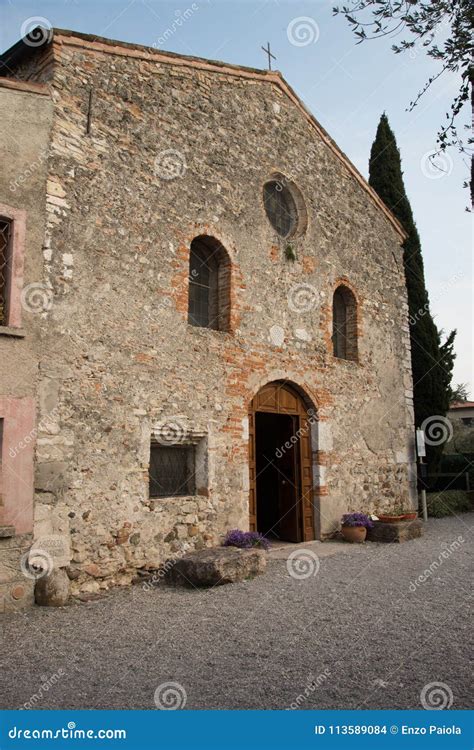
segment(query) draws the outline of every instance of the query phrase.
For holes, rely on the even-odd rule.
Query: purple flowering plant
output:
[[[358,512],[344,514],[342,518],[342,526],[355,527],[364,527],[368,529],[373,527],[374,525],[370,517],[366,514]]]
[[[244,549],[248,549],[256,547],[260,547],[266,550],[270,549],[270,543],[260,532],[245,532],[238,529],[235,529],[228,531],[222,546],[232,546]]]

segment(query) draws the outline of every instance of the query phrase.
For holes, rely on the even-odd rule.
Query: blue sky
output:
[[[435,148],[437,128],[444,118],[459,83],[455,76],[442,77],[412,113],[407,113],[406,108],[430,75],[437,71],[437,65],[417,49],[411,54],[393,55],[390,38],[357,45],[343,17],[332,17],[332,7],[337,1],[315,0],[307,2],[276,0],[87,0],[0,0],[0,44],[3,51],[21,37],[21,27],[35,17],[45,18],[51,25],[188,54],[256,67],[266,67],[266,57],[260,49],[268,40],[277,59],[275,64],[305,103],[362,173],[367,177],[370,148],[381,112],[386,111],[400,147],[407,190],[422,240],[426,279],[437,326],[447,331],[458,328],[454,382],[469,382],[473,398],[472,336],[473,332],[471,216],[465,211],[469,192],[461,187],[468,174],[466,165],[454,149],[440,165],[444,171],[434,169],[425,155]],[[164,44],[162,38],[168,28],[172,31]],[[178,23],[187,9],[186,20]],[[467,111],[463,122],[470,122]]]

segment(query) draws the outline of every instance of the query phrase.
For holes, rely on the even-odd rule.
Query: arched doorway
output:
[[[280,540],[297,542],[315,539],[312,464],[311,430],[316,418],[314,411],[293,386],[284,380],[265,385],[251,401],[249,413],[249,457],[250,477],[249,500],[249,528]]]

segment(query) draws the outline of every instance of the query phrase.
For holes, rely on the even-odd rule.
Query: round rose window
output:
[[[284,182],[275,179],[264,184],[264,205],[267,217],[275,231],[282,237],[289,237],[296,229],[298,222],[298,213],[296,203],[290,190]]]

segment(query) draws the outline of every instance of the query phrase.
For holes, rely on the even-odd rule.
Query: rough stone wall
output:
[[[319,508],[317,526],[323,536],[335,530],[342,511],[383,509],[408,498],[412,431],[411,386],[406,296],[399,239],[392,225],[310,125],[307,118],[279,88],[268,81],[184,65],[96,52],[61,44],[51,83],[55,105],[47,189],[47,222],[43,275],[53,290],[53,304],[44,314],[40,371],[40,414],[56,414],[54,432],[40,441],[37,454],[39,506],[50,505],[70,527],[73,556],[69,571],[75,591],[93,591],[129,581],[137,568],[152,567],[188,543],[197,547],[215,543],[228,528],[248,526],[248,458],[247,417],[250,400],[264,383],[286,378],[300,387],[314,403],[318,414],[314,468]],[[187,324],[187,278],[190,241],[198,234],[211,234],[225,246],[232,264],[230,332],[193,328]],[[196,443],[207,458],[199,495],[187,498],[148,499],[148,466],[151,435],[155,424],[169,424]],[[291,241],[297,256],[295,263],[285,258],[286,243],[277,240],[263,210],[262,185],[276,171],[297,183],[306,204],[308,224],[305,234]],[[358,301],[359,362],[336,360],[331,351],[331,294],[341,279],[353,290]],[[179,174],[172,180],[163,168],[163,153],[172,150]],[[93,89],[91,133],[86,132],[89,91]]]

